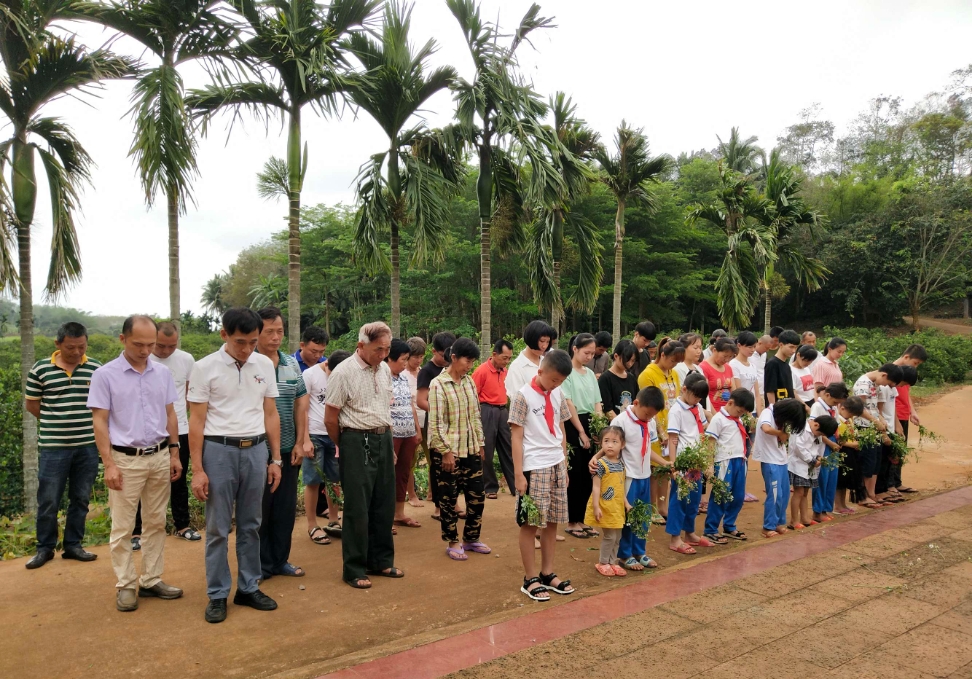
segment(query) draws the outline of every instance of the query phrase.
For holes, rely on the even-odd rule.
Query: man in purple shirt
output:
[[[183,591],[162,581],[166,510],[170,495],[170,483],[181,476],[178,427],[174,404],[178,398],[171,372],[164,366],[149,360],[157,339],[157,325],[151,317],[136,315],[125,319],[120,339],[125,348],[120,356],[104,365],[104,372],[91,381],[87,404],[92,411],[96,444],[104,465],[112,518],[110,554],[117,581],[116,608],[120,611],[132,611],[138,608],[138,596],[174,599],[182,596]],[[142,577],[138,578],[135,569],[130,538],[140,500],[142,507]]]

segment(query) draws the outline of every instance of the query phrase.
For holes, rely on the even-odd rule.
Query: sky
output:
[[[909,105],[948,84],[951,72],[971,64],[972,2],[957,0],[720,1],[671,2],[667,0],[545,0],[541,14],[555,17],[556,28],[537,33],[519,52],[523,71],[543,96],[561,89],[573,98],[580,115],[609,143],[622,119],[645,130],[655,154],[710,149],[736,125],[769,148],[801,110],[817,102],[841,134],[874,96],[898,95]],[[127,115],[132,83],[115,81],[93,96],[55,101],[45,113],[62,117],[72,127],[96,163],[77,218],[84,278],[57,301],[95,314],[168,313],[167,227],[164,195],[148,210],[129,151],[132,125]],[[229,116],[218,118],[199,147],[195,200],[181,220],[182,309],[199,313],[202,285],[234,262],[239,251],[286,227],[286,201],[266,202],[256,194],[256,174],[271,155],[285,156],[286,131],[279,120],[265,124],[245,116],[229,133]],[[325,120],[306,112],[302,130],[310,151],[302,199],[304,205],[354,203],[354,178],[364,160],[387,145],[384,135],[367,114]],[[434,37],[439,48],[430,61],[434,66],[451,64],[466,78],[473,68],[462,34],[443,0],[416,0],[412,20],[412,40],[418,45]],[[34,300],[41,303],[51,232],[46,186],[40,187],[33,237]],[[531,3],[525,0],[482,0],[484,17],[512,30]],[[449,122],[454,105],[445,91],[430,100],[425,116],[432,127]],[[111,35],[86,25],[77,32],[86,45],[98,46]],[[119,39],[116,50],[141,57],[137,43]],[[190,70],[185,77],[190,88],[204,85],[203,74]]]

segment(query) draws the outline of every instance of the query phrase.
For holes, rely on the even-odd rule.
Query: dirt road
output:
[[[958,320],[952,321],[927,317],[919,317],[919,326],[922,328],[933,328],[938,329],[947,334],[972,334],[972,325],[962,322]],[[906,323],[911,324],[912,320],[910,316],[906,316],[902,318]]]

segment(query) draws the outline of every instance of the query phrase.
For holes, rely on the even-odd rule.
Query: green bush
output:
[[[3,424],[0,428],[0,516],[13,516],[23,512],[25,506],[22,458],[22,409],[19,367],[0,369],[0,420]]]
[[[890,335],[885,329],[841,328],[826,327],[825,336],[817,341],[820,349],[830,337],[839,336],[847,342],[848,350],[839,363],[846,381],[852,383],[862,374],[898,358],[910,344],[922,344],[928,352],[929,358],[918,370],[920,380],[927,383],[939,384],[964,381],[972,367],[972,336],[962,335],[946,335],[937,330],[927,330],[917,333]]]

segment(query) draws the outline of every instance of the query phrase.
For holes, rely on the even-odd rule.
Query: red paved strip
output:
[[[370,661],[325,675],[329,679],[432,679],[536,645],[540,644],[707,589],[747,577],[777,566],[820,553],[880,532],[910,524],[972,503],[972,486],[868,515],[828,528],[778,541],[773,541],[689,568],[658,575],[642,582],[577,600]]]

